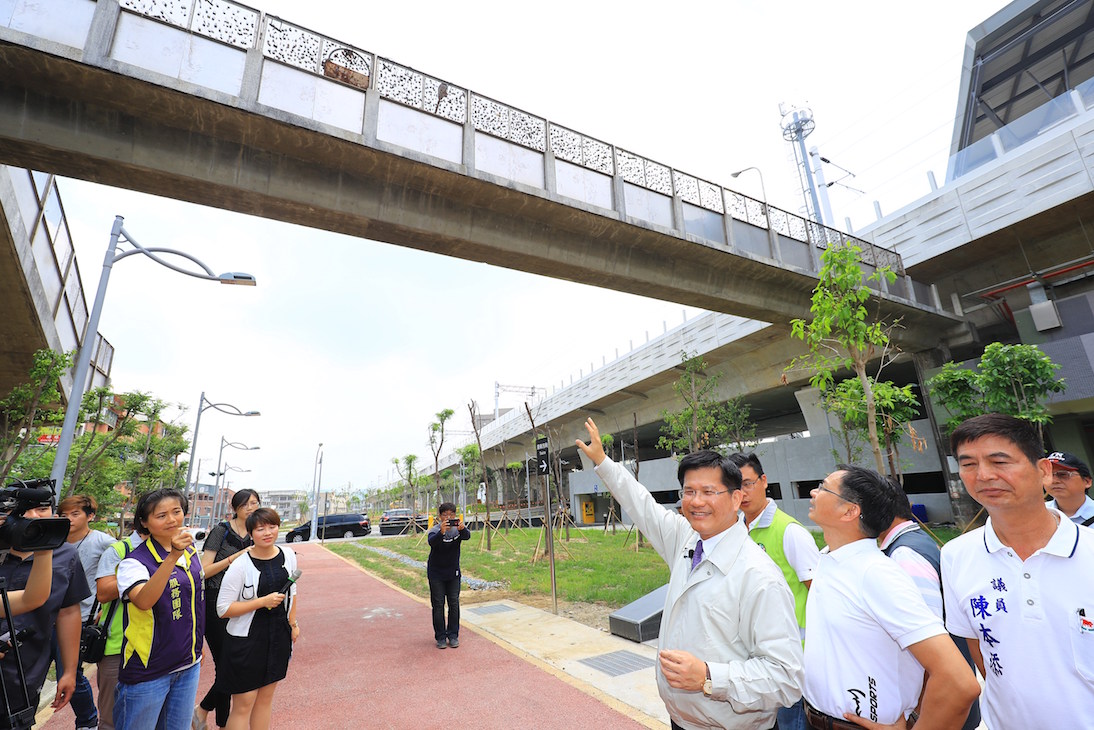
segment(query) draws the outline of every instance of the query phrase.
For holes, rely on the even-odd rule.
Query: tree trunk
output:
[[[866,414],[868,435],[875,461],[876,470],[880,474],[886,474],[885,460],[882,454],[877,430],[876,415],[876,405],[873,391],[866,372],[865,362],[860,362],[856,359],[854,367],[862,386],[866,402]]]

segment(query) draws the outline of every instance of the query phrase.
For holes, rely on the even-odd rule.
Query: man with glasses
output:
[[[811,492],[810,518],[822,528],[828,547],[818,562],[808,601],[804,691],[808,727],[826,730],[903,727],[908,719],[925,728],[960,728],[980,690],[976,678],[947,634],[940,617],[931,612],[910,576],[880,551],[875,538],[891,524],[894,514],[886,478],[870,470],[842,465]]]
[[[579,449],[597,467],[595,471],[670,568],[670,582],[661,621],[656,675],[659,692],[669,712],[672,728],[693,730],[716,728],[767,730],[775,725],[777,708],[792,705],[801,695],[802,651],[791,593],[778,568],[749,537],[738,512],[742,498],[740,471],[732,462],[711,450],[684,455],[678,467],[683,515],[660,504],[630,473],[606,457],[596,424],[589,418],[585,424],[591,442],[575,441]]]
[[[741,486],[742,497],[741,508],[750,537],[761,547],[780,569],[794,597],[796,618],[802,641],[805,637],[807,594],[820,553],[813,536],[795,519],[777,507],[776,503],[767,495],[768,483],[762,465],[755,453],[736,453],[728,457],[740,470],[742,479]],[[804,704],[800,700],[792,706],[778,709],[778,730],[803,730],[805,726]]]
[[[950,447],[958,462],[959,475],[970,496],[984,507],[989,516],[986,524],[947,543],[940,553],[947,629],[966,639],[985,682],[980,705],[985,725],[991,730],[1016,727],[1031,730],[1089,727],[1094,716],[1094,581],[1094,532],[1067,519],[1060,511],[1046,507],[1042,491],[1052,483],[1054,464],[1045,454],[1037,425],[1003,414],[986,414],[966,420],[951,433]]]
[[[1052,480],[1046,490],[1054,498],[1047,503],[1048,507],[1059,510],[1073,522],[1088,527],[1094,524],[1094,501],[1086,494],[1092,483],[1091,471],[1085,463],[1072,454],[1058,451],[1049,454],[1047,458],[1052,468]]]

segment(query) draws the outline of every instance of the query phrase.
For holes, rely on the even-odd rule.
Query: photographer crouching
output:
[[[460,567],[460,541],[471,539],[470,531],[456,512],[456,505],[445,501],[438,506],[438,519],[427,535],[430,551],[427,562],[427,572],[432,608],[432,618],[437,649],[458,648],[459,619]],[[446,599],[448,604],[448,616],[446,625],[444,608]]]
[[[0,577],[6,585],[12,617],[0,637],[4,653],[0,663],[0,676],[3,686],[0,695],[0,728],[28,729],[32,727],[39,697],[52,656],[51,639],[56,627],[63,670],[57,681],[54,709],[62,707],[71,699],[75,686],[81,631],[80,602],[91,594],[75,546],[66,542],[69,529],[69,520],[54,518],[52,480],[38,480],[29,484],[11,485],[0,491],[0,549],[7,549],[0,562]],[[12,650],[10,638],[14,635],[19,643],[17,650]]]

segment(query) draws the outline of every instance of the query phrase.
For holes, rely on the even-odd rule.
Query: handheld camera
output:
[[[53,501],[55,481],[45,478],[26,482],[18,481],[0,490],[0,517],[6,518],[0,526],[0,550],[13,549],[23,552],[55,549],[66,542],[71,524],[67,518],[52,518],[28,519],[23,516],[26,511]]]
[[[459,525],[459,519],[457,518],[452,518],[447,520],[447,525],[451,527],[455,527]]]

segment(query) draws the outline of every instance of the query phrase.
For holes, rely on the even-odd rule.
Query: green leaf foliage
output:
[[[1052,422],[1045,402],[1051,394],[1063,392],[1066,388],[1065,380],[1056,378],[1055,373],[1060,367],[1035,345],[1015,344],[1011,346],[996,342],[988,345],[977,364],[971,370],[951,362],[945,364],[940,372],[927,382],[929,391],[951,415],[945,425],[948,432],[968,418],[986,413],[1004,413],[1042,425]]]

